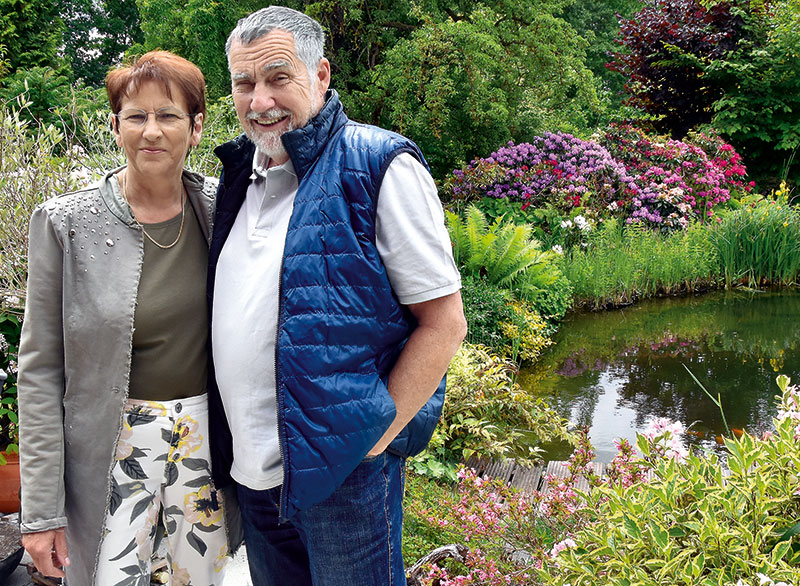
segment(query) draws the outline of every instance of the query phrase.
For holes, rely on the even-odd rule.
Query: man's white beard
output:
[[[247,118],[249,120],[276,118],[289,115],[289,123],[288,128],[284,131],[255,131],[252,125],[248,125],[245,129],[246,134],[255,144],[259,150],[271,159],[281,159],[288,156],[281,139],[282,133],[294,130],[294,118],[291,112],[284,110],[275,108],[261,114],[260,115],[253,112],[248,113]]]

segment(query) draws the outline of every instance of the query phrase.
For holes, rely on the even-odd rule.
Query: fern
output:
[[[558,278],[558,271],[551,263],[551,253],[541,251],[539,242],[531,237],[531,227],[503,221],[502,216],[490,224],[484,214],[473,204],[466,211],[463,219],[451,212],[447,212],[448,228],[453,244],[455,260],[464,275],[481,278],[498,287],[512,289],[520,297],[529,297],[551,284]]]

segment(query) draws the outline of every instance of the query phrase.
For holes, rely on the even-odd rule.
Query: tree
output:
[[[453,168],[476,156],[490,152],[508,140],[525,141],[547,128],[579,131],[590,126],[599,109],[592,75],[584,65],[583,42],[569,25],[553,15],[564,3],[555,1],[517,3],[498,1],[491,8],[486,2],[460,14],[453,5],[440,20],[435,20],[433,11],[409,36],[384,51],[383,57],[369,73],[368,82],[344,97],[354,116],[394,129],[407,135],[419,143],[437,177],[441,177]]]
[[[682,138],[693,127],[712,120],[712,104],[724,94],[724,88],[718,80],[707,74],[704,65],[721,58],[728,52],[734,50],[744,31],[743,6],[748,0],[709,2],[702,0],[646,0],[645,6],[630,19],[622,19],[619,43],[624,50],[614,53],[610,68],[623,74],[626,78],[627,103],[655,116],[654,125],[661,132],[667,132],[675,138]]]
[[[38,66],[62,68],[63,64],[57,53],[61,40],[61,32],[64,24],[59,15],[58,4],[47,0],[0,0],[0,45],[5,45],[8,64],[8,73],[13,73],[19,69]]]
[[[143,40],[143,36],[139,23],[139,14],[135,3],[131,0],[104,0],[100,2],[92,0],[60,0],[60,11],[66,23],[63,38],[63,53],[72,66],[74,79],[81,80],[88,85],[96,87],[102,86],[107,72],[115,64],[119,62],[128,47]]]
[[[237,2],[221,2],[213,0],[137,0],[144,40],[128,52],[137,55],[155,49],[170,50],[195,63],[205,74],[209,98],[217,99],[230,93],[230,79],[224,47],[227,38],[239,19],[265,5],[257,0],[241,0]]]
[[[557,13],[573,0],[481,0],[337,0],[290,0],[283,4],[315,17],[327,32],[326,53],[332,64],[333,85],[340,93],[348,114],[357,120],[373,123],[404,133],[421,145],[438,177],[472,157],[490,151],[509,139],[524,140],[546,127],[573,131],[590,126],[600,109],[591,72],[583,65],[585,43]],[[260,2],[221,3],[216,0],[189,0],[185,7],[177,0],[137,0],[145,41],[130,51],[136,53],[158,47],[171,50],[195,62],[205,73],[211,99],[230,93],[230,84],[223,44],[237,20],[264,4]]]
[[[635,11],[642,8],[642,0],[579,0],[564,8],[561,17],[573,27],[588,43],[586,50],[586,64],[601,84],[601,91],[608,95],[612,107],[618,107],[624,97],[624,77],[618,72],[606,68],[610,53],[618,47],[615,42],[620,29],[619,19],[629,19]]]
[[[724,88],[724,95],[715,103],[712,124],[729,139],[747,159],[751,170],[756,169],[761,179],[771,176],[772,183],[776,183],[780,176],[791,178],[796,184],[800,184],[800,162],[795,155],[800,148],[800,42],[800,0],[777,0],[764,7],[755,5],[744,13],[745,33],[735,49],[720,59],[704,65],[705,71]]]

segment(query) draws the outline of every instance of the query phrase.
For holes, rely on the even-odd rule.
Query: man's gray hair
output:
[[[291,33],[294,38],[297,56],[307,67],[309,76],[313,79],[320,61],[324,55],[324,31],[318,22],[302,13],[282,6],[270,6],[259,10],[238,21],[237,25],[228,37],[226,44],[226,53],[230,69],[230,52],[233,41],[237,41],[243,45],[247,45],[277,29]]]

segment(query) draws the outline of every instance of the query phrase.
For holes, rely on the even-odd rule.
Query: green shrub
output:
[[[545,581],[552,584],[593,585],[599,582],[614,585],[643,584],[732,585],[738,583],[757,584],[757,574],[763,574],[773,580],[796,584],[800,582],[800,544],[797,537],[800,502],[797,497],[800,454],[797,449],[798,394],[786,377],[777,377],[783,393],[780,418],[775,420],[776,432],[761,440],[745,434],[739,438],[725,440],[727,456],[724,464],[714,455],[691,455],[682,462],[672,458],[652,458],[650,444],[640,435],[636,444],[644,454],[653,475],[653,480],[624,487],[603,486],[592,490],[588,506],[597,509],[597,520],[574,536],[577,547],[563,552],[543,574]]]
[[[484,279],[463,274],[461,294],[468,328],[466,339],[468,343],[485,345],[499,354],[506,342],[504,335],[497,325],[503,321],[510,321],[513,317],[513,311],[510,306],[512,296],[507,290],[503,290],[491,285]]]
[[[713,234],[713,241],[727,285],[743,282],[753,286],[773,284],[787,285],[796,281],[800,270],[800,213],[788,203],[789,194],[784,182],[772,199],[761,198],[725,216]]]
[[[513,365],[489,353],[485,348],[464,343],[453,359],[448,370],[448,390],[441,420],[426,451],[409,462],[410,467],[417,472],[454,478],[457,464],[475,455],[485,458],[498,459],[514,457],[523,462],[530,462],[536,458],[539,452],[536,446],[553,439],[570,440],[566,422],[542,401],[520,388],[514,380],[515,369]]]
[[[407,566],[411,566],[414,562],[437,548],[451,543],[449,533],[442,528],[430,523],[428,511],[434,508],[443,500],[454,500],[454,488],[450,482],[433,479],[427,476],[416,474],[410,469],[406,477],[402,547],[403,557]]]
[[[484,279],[467,276],[463,276],[461,293],[468,327],[467,342],[484,345],[506,358],[534,361],[543,349],[551,343],[549,336],[555,328],[538,314],[532,304],[524,300],[515,300],[510,292],[491,285]]]
[[[18,441],[17,390],[16,383],[18,350],[21,326],[21,322],[18,316],[13,314],[7,314],[3,312],[0,316],[0,368],[6,374],[6,379],[0,382],[0,450],[13,453],[18,451]],[[5,457],[0,453],[0,465],[6,464]],[[8,305],[8,301],[3,304]]]

